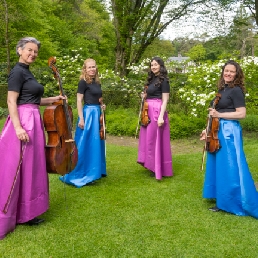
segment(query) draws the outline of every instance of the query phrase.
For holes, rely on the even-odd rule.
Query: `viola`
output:
[[[66,98],[60,101],[55,103],[45,109],[43,115],[43,120],[45,129],[48,135],[47,140],[47,144],[45,148],[47,173],[56,173],[62,175],[66,174],[72,171],[75,167],[77,163],[78,159],[78,151],[74,140],[72,136],[72,126],[73,116],[71,107],[67,103]],[[61,96],[65,96],[62,84],[60,75],[56,66],[55,67],[56,59],[57,58],[51,57],[48,60],[48,66],[52,69],[54,76],[58,81]]]
[[[105,114],[103,108],[101,108],[100,123],[100,139],[102,140],[106,140],[106,135],[105,120]],[[103,99],[102,96],[99,100],[100,105],[103,106]]]

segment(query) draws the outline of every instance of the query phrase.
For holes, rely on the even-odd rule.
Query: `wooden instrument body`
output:
[[[78,151],[76,147],[75,143],[72,139],[71,133],[69,127],[65,118],[66,116],[63,104],[49,106],[45,110],[43,116],[44,125],[48,135],[47,140],[47,144],[45,148],[46,159],[47,173],[56,173],[62,175],[68,173],[74,169],[76,165],[78,158]],[[69,116],[73,122],[73,116],[71,107],[67,105]]]

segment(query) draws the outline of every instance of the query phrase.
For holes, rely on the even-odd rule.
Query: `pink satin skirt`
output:
[[[30,141],[24,145],[17,137],[9,115],[6,121],[0,137],[0,239],[2,239],[10,232],[14,230],[17,224],[24,223],[38,216],[47,211],[49,204],[48,177],[46,170],[45,149],[45,140],[42,120],[40,114],[38,105],[30,104],[27,104],[18,106],[18,111],[22,127],[25,129],[29,136]]]
[[[148,115],[151,121],[149,125],[146,127],[141,126],[139,136],[138,157],[137,162],[142,165],[149,170],[155,173],[156,180],[161,180],[163,176],[168,177],[173,176],[172,163],[172,156],[170,140],[170,129],[168,116],[166,111],[164,117],[164,123],[162,127],[158,127],[157,123],[160,110],[162,102],[161,99],[147,99],[148,105]]]

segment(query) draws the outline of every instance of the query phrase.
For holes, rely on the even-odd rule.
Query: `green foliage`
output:
[[[200,134],[200,133],[205,127],[205,123],[206,121],[199,117],[190,117],[181,113],[179,114],[169,114],[170,124],[170,138],[173,139],[179,139],[186,138],[193,135]]]
[[[5,84],[0,84],[0,107],[3,108],[7,108],[7,83]]]
[[[157,38],[146,48],[146,49],[142,55],[141,60],[151,57],[158,56],[163,57],[161,56],[165,56],[169,57],[173,55],[171,54],[174,53],[175,49],[170,40],[165,40]]]
[[[106,113],[106,117],[107,131],[110,134],[120,136],[135,136],[138,123],[138,115],[134,109],[125,108],[120,107],[115,109],[113,108],[109,109]],[[199,134],[205,126],[205,122],[202,118],[196,117],[190,117],[182,113],[169,113],[170,127],[170,139],[180,139],[188,137],[194,135]]]
[[[0,118],[6,118],[7,117],[9,113],[7,108],[4,108],[0,107]]]
[[[205,60],[206,56],[206,50],[203,46],[202,44],[198,44],[194,46],[188,51],[187,55],[193,60],[197,63],[199,63],[204,60]]]
[[[258,115],[247,115],[245,119],[241,120],[240,121],[242,127],[244,131],[251,132],[258,132]]]
[[[137,115],[134,110],[130,109],[125,109],[121,107],[115,109],[111,108],[106,113],[106,115],[107,133],[114,135],[120,136],[124,135],[129,136],[135,136],[136,129],[138,121],[137,119],[138,119]]]

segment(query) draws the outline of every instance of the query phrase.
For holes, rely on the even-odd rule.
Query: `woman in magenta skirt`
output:
[[[164,177],[168,177],[173,176],[171,147],[170,142],[170,129],[168,116],[166,109],[169,98],[170,86],[166,68],[162,59],[158,57],[154,57],[151,61],[147,80],[146,100],[148,104],[148,115],[151,122],[146,126],[141,126],[140,131],[139,138],[138,157],[137,162],[149,170],[153,172],[157,180],[161,180]]]
[[[38,54],[40,43],[37,39],[31,37],[21,38],[16,47],[16,52],[19,57],[19,60],[10,73],[8,79],[8,95],[7,100],[9,113],[0,137],[0,240],[15,229],[16,225],[26,223],[29,225],[37,225],[45,220],[36,217],[47,211],[49,205],[48,178],[46,169],[45,150],[45,140],[42,120],[40,114],[39,105],[48,105],[63,98],[62,96],[43,98],[44,89],[42,85],[38,83],[29,69],[30,64],[34,62]]]

